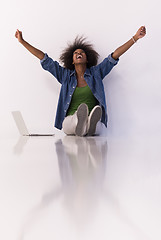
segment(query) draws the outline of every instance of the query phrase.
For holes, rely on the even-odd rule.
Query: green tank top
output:
[[[89,110],[89,114],[90,113],[94,106],[98,104],[98,102],[96,98],[94,96],[91,90],[88,85],[84,87],[76,87],[74,92],[72,96],[71,102],[67,112],[67,116],[69,115],[73,115],[77,109],[80,104],[83,103],[87,104]]]

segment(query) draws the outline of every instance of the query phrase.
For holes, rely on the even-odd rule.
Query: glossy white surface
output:
[[[0,233],[0,239],[7,240],[64,240],[68,239],[73,240],[108,240],[161,240],[161,234],[160,228],[161,222],[161,146],[159,137],[121,138],[92,137],[90,138],[68,137],[56,134],[56,137],[35,137],[5,138],[1,139],[0,164],[0,224],[1,228]]]

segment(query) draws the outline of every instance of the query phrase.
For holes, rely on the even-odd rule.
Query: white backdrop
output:
[[[8,1],[6,0],[1,7],[0,22],[1,27],[0,64],[1,68],[0,77],[1,84],[0,91],[0,116],[1,120],[0,129],[1,135],[6,134],[12,136],[18,134],[16,127],[11,115],[11,110],[21,110],[28,127],[33,132],[57,132],[53,127],[60,87],[59,83],[54,79],[52,75],[42,69],[38,59],[31,55],[17,40],[14,35],[17,28],[23,32],[24,39],[34,46],[45,52],[54,59],[58,61],[61,52],[66,46],[67,42],[71,42],[78,34],[86,36],[88,40],[92,42],[100,55],[99,61],[101,61],[109,54],[122,44],[131,38],[141,25],[145,25],[147,29],[147,35],[136,44],[121,57],[119,63],[105,79],[106,98],[108,107],[109,125],[106,134],[116,136],[139,134],[161,134],[161,97],[160,38],[161,34],[160,15],[160,4],[159,0],[134,0],[136,1],[122,0],[111,1],[105,0],[96,1],[90,0],[82,0],[81,2],[72,0],[62,0],[58,1],[48,0],[44,1],[38,0],[30,0],[26,1],[20,0]]]

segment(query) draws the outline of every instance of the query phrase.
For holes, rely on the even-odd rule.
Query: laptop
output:
[[[27,128],[21,113],[20,111],[12,111],[12,115],[14,119],[16,124],[19,131],[22,136],[53,136],[56,134],[30,134]]]

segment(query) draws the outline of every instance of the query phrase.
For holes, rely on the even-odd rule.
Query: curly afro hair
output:
[[[93,66],[97,65],[97,63],[99,55],[93,48],[93,45],[91,43],[87,42],[86,43],[86,38],[77,36],[72,44],[68,44],[68,46],[62,53],[60,57],[60,61],[63,63],[64,67],[68,69],[73,70],[75,69],[73,62],[73,54],[76,49],[81,49],[86,53],[87,59],[87,68],[89,68]]]

